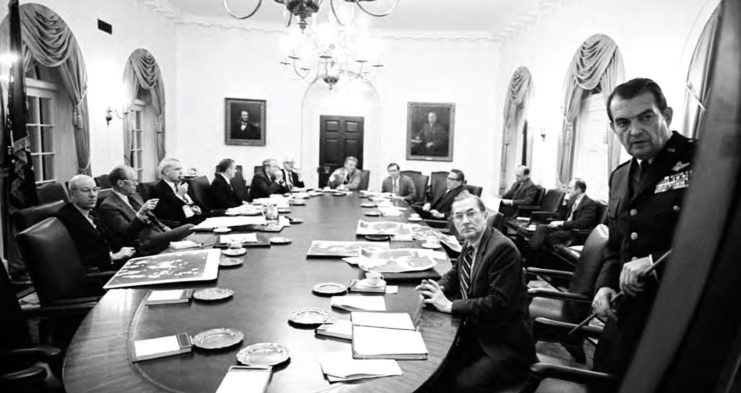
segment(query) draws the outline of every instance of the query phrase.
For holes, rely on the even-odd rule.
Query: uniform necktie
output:
[[[468,290],[470,285],[471,273],[473,258],[474,248],[469,246],[463,256],[462,261],[462,265],[460,271],[460,283],[461,295],[464,300],[468,298]]]

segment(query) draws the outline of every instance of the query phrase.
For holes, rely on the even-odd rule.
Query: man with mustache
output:
[[[536,360],[534,344],[530,329],[527,291],[525,286],[520,255],[512,241],[496,229],[487,226],[487,212],[481,200],[464,190],[456,198],[452,206],[451,215],[458,231],[466,240],[456,263],[439,281],[425,280],[416,288],[424,298],[424,303],[434,306],[439,311],[452,314],[463,319],[458,339],[448,357],[435,391],[442,392],[471,392],[494,391],[518,383],[526,377],[530,365]]]
[[[620,378],[626,372],[643,330],[659,286],[663,270],[658,268],[657,273],[641,277],[663,253],[670,249],[674,231],[680,215],[683,197],[689,185],[695,142],[669,129],[673,114],[659,86],[651,79],[637,78],[616,87],[608,99],[607,109],[611,127],[633,159],[616,168],[610,177],[610,187],[608,209],[609,240],[604,255],[605,261],[596,285],[597,290],[592,306],[600,316],[608,319],[594,358],[595,370],[613,373]],[[620,289],[625,295],[623,301],[616,305],[610,303]]]

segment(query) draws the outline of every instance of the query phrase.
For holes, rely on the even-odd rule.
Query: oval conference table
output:
[[[313,295],[312,286],[324,282],[349,283],[352,279],[362,277],[363,271],[339,259],[306,258],[312,240],[329,240],[362,241],[355,234],[358,218],[373,221],[406,221],[409,210],[399,217],[365,217],[361,202],[366,201],[354,195],[337,197],[326,194],[306,200],[306,206],[292,206],[291,216],[301,218],[305,221],[283,229],[281,233],[264,233],[265,237],[282,236],[294,239],[291,244],[249,249],[241,266],[220,269],[217,281],[161,286],[157,288],[197,288],[220,287],[234,289],[234,297],[224,302],[210,303],[196,302],[149,307],[142,305],[149,288],[110,290],[89,313],[74,336],[66,355],[63,375],[67,393],[92,392],[215,392],[230,365],[237,365],[236,354],[242,348],[258,342],[274,342],[285,346],[290,352],[289,362],[275,367],[267,391],[288,393],[311,392],[414,392],[433,377],[454,342],[460,321],[447,314],[423,308],[414,289],[420,280],[389,282],[399,286],[398,294],[384,294],[387,311],[411,313],[429,351],[427,360],[398,360],[403,375],[330,384],[324,377],[317,357],[319,353],[351,349],[350,341],[315,337],[314,330],[294,327],[286,319],[293,310],[305,307],[319,307],[342,319],[349,319],[349,313],[331,308],[330,298]],[[131,347],[134,340],[165,336],[186,332],[192,336],[199,332],[220,327],[237,329],[245,333],[242,344],[224,350],[206,351],[195,348],[191,353],[132,363]],[[450,262],[438,260],[437,271],[442,274],[450,268]],[[392,242],[390,248],[415,247],[414,243]],[[211,234],[196,234],[207,237]]]

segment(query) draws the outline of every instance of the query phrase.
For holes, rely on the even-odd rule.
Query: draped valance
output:
[[[533,92],[532,85],[532,77],[530,72],[526,67],[522,66],[516,69],[511,78],[506,92],[504,109],[502,154],[500,174],[500,188],[506,187],[506,173],[510,156],[514,151],[517,138],[518,126],[523,115],[527,112],[527,108]],[[530,135],[530,140],[526,141],[529,151],[528,157],[531,158],[532,138]]]
[[[720,15],[720,6],[718,6],[711,16],[702,31],[692,56],[687,76],[685,96],[685,112],[682,130],[683,134],[696,138],[701,138],[699,126],[703,116],[709,95],[710,82],[712,77],[711,72],[711,62],[714,43]]]
[[[614,87],[622,81],[624,77],[622,58],[615,42],[608,36],[601,34],[597,34],[588,38],[579,48],[575,54],[569,67],[564,87],[563,118],[563,126],[559,139],[558,160],[557,164],[558,174],[558,183],[567,184],[572,175],[574,148],[574,140],[575,122],[580,113],[582,101],[586,93],[599,86],[606,102]],[[618,164],[621,143],[614,134],[610,133],[608,140],[608,171],[611,172]]]
[[[124,87],[126,98],[126,105],[131,106],[138,97],[141,89],[148,90],[148,95],[157,118],[155,126],[156,138],[156,148],[158,161],[164,158],[165,154],[165,128],[164,124],[165,114],[165,104],[164,85],[159,67],[155,59],[151,53],[145,49],[138,48],[128,58],[124,71]],[[131,160],[130,154],[131,148],[130,124],[124,130],[124,146],[128,146],[125,152],[125,157],[130,164]]]

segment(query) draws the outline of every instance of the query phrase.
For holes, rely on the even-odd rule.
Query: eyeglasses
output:
[[[138,180],[134,179],[123,179],[124,181],[134,183],[132,184],[137,184],[139,183]]]
[[[458,178],[448,177],[447,176],[447,180],[452,181],[459,181],[459,179]]]
[[[101,187],[84,187],[80,188],[74,188],[71,190],[75,190],[80,191],[84,193],[89,193],[91,192],[96,193],[100,191],[101,189]]]
[[[472,220],[478,216],[481,212],[476,210],[470,210],[464,213],[457,213],[453,215],[453,219],[456,221],[463,221],[464,216],[468,218],[470,220]]]

